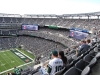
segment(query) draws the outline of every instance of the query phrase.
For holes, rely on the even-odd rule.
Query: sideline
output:
[[[2,72],[0,72],[0,75],[9,71],[15,69],[13,68],[6,70]],[[29,64],[33,62],[31,62],[24,64],[17,67],[21,67]]]

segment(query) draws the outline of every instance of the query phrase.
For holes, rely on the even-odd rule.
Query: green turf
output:
[[[16,55],[12,52],[10,50],[5,50],[0,52],[0,72],[6,71],[4,71],[15,67],[15,66],[20,66],[20,65],[27,64]],[[21,52],[23,52],[24,54],[32,58],[33,60],[35,58],[34,55],[24,50],[20,50]],[[10,72],[14,70],[9,71]],[[18,49],[19,50],[19,49]],[[23,67],[24,67],[24,66]],[[3,75],[3,74],[2,75]]]
[[[10,69],[16,66],[18,66],[26,63],[23,61],[10,51],[3,51],[5,52],[0,52],[0,72]]]

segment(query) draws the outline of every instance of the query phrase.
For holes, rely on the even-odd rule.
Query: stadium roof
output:
[[[56,18],[69,17],[87,17],[96,16],[100,16],[100,12],[95,12],[91,13],[87,13],[75,14],[64,14],[60,15],[52,14],[26,14],[22,15],[18,14],[12,14],[0,13],[0,17],[20,17],[31,18],[38,17],[38,18],[42,17],[46,18],[47,17],[53,17],[51,18],[56,17]]]

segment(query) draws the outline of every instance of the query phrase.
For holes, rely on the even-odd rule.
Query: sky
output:
[[[0,0],[0,13],[16,14],[22,14],[20,15],[27,14],[71,14],[84,13],[95,12],[99,12],[100,10],[100,0]]]

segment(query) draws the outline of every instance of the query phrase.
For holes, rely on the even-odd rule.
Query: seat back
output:
[[[78,71],[75,67],[72,67],[67,71],[62,75],[79,75]]]
[[[81,73],[81,75],[88,75],[90,71],[90,67],[88,66],[86,67],[85,68]]]
[[[89,63],[90,63],[90,61],[94,58],[89,55],[91,54],[86,54],[88,55],[84,56],[83,60]]]
[[[71,58],[69,59],[68,60],[68,64],[66,64],[70,67],[72,67],[73,63],[73,59]]]
[[[97,61],[96,57],[95,59],[94,57],[89,64],[90,67],[92,67]]]
[[[65,69],[65,66],[63,69],[55,73],[55,75],[62,75],[62,73]]]
[[[76,68],[81,71],[87,66],[85,62],[86,61],[83,61],[82,59],[78,61],[75,65]]]
[[[91,51],[89,52],[90,56],[95,56],[95,52],[93,51]]]
[[[70,64],[73,60],[71,57],[69,60],[68,58],[68,63]]]

